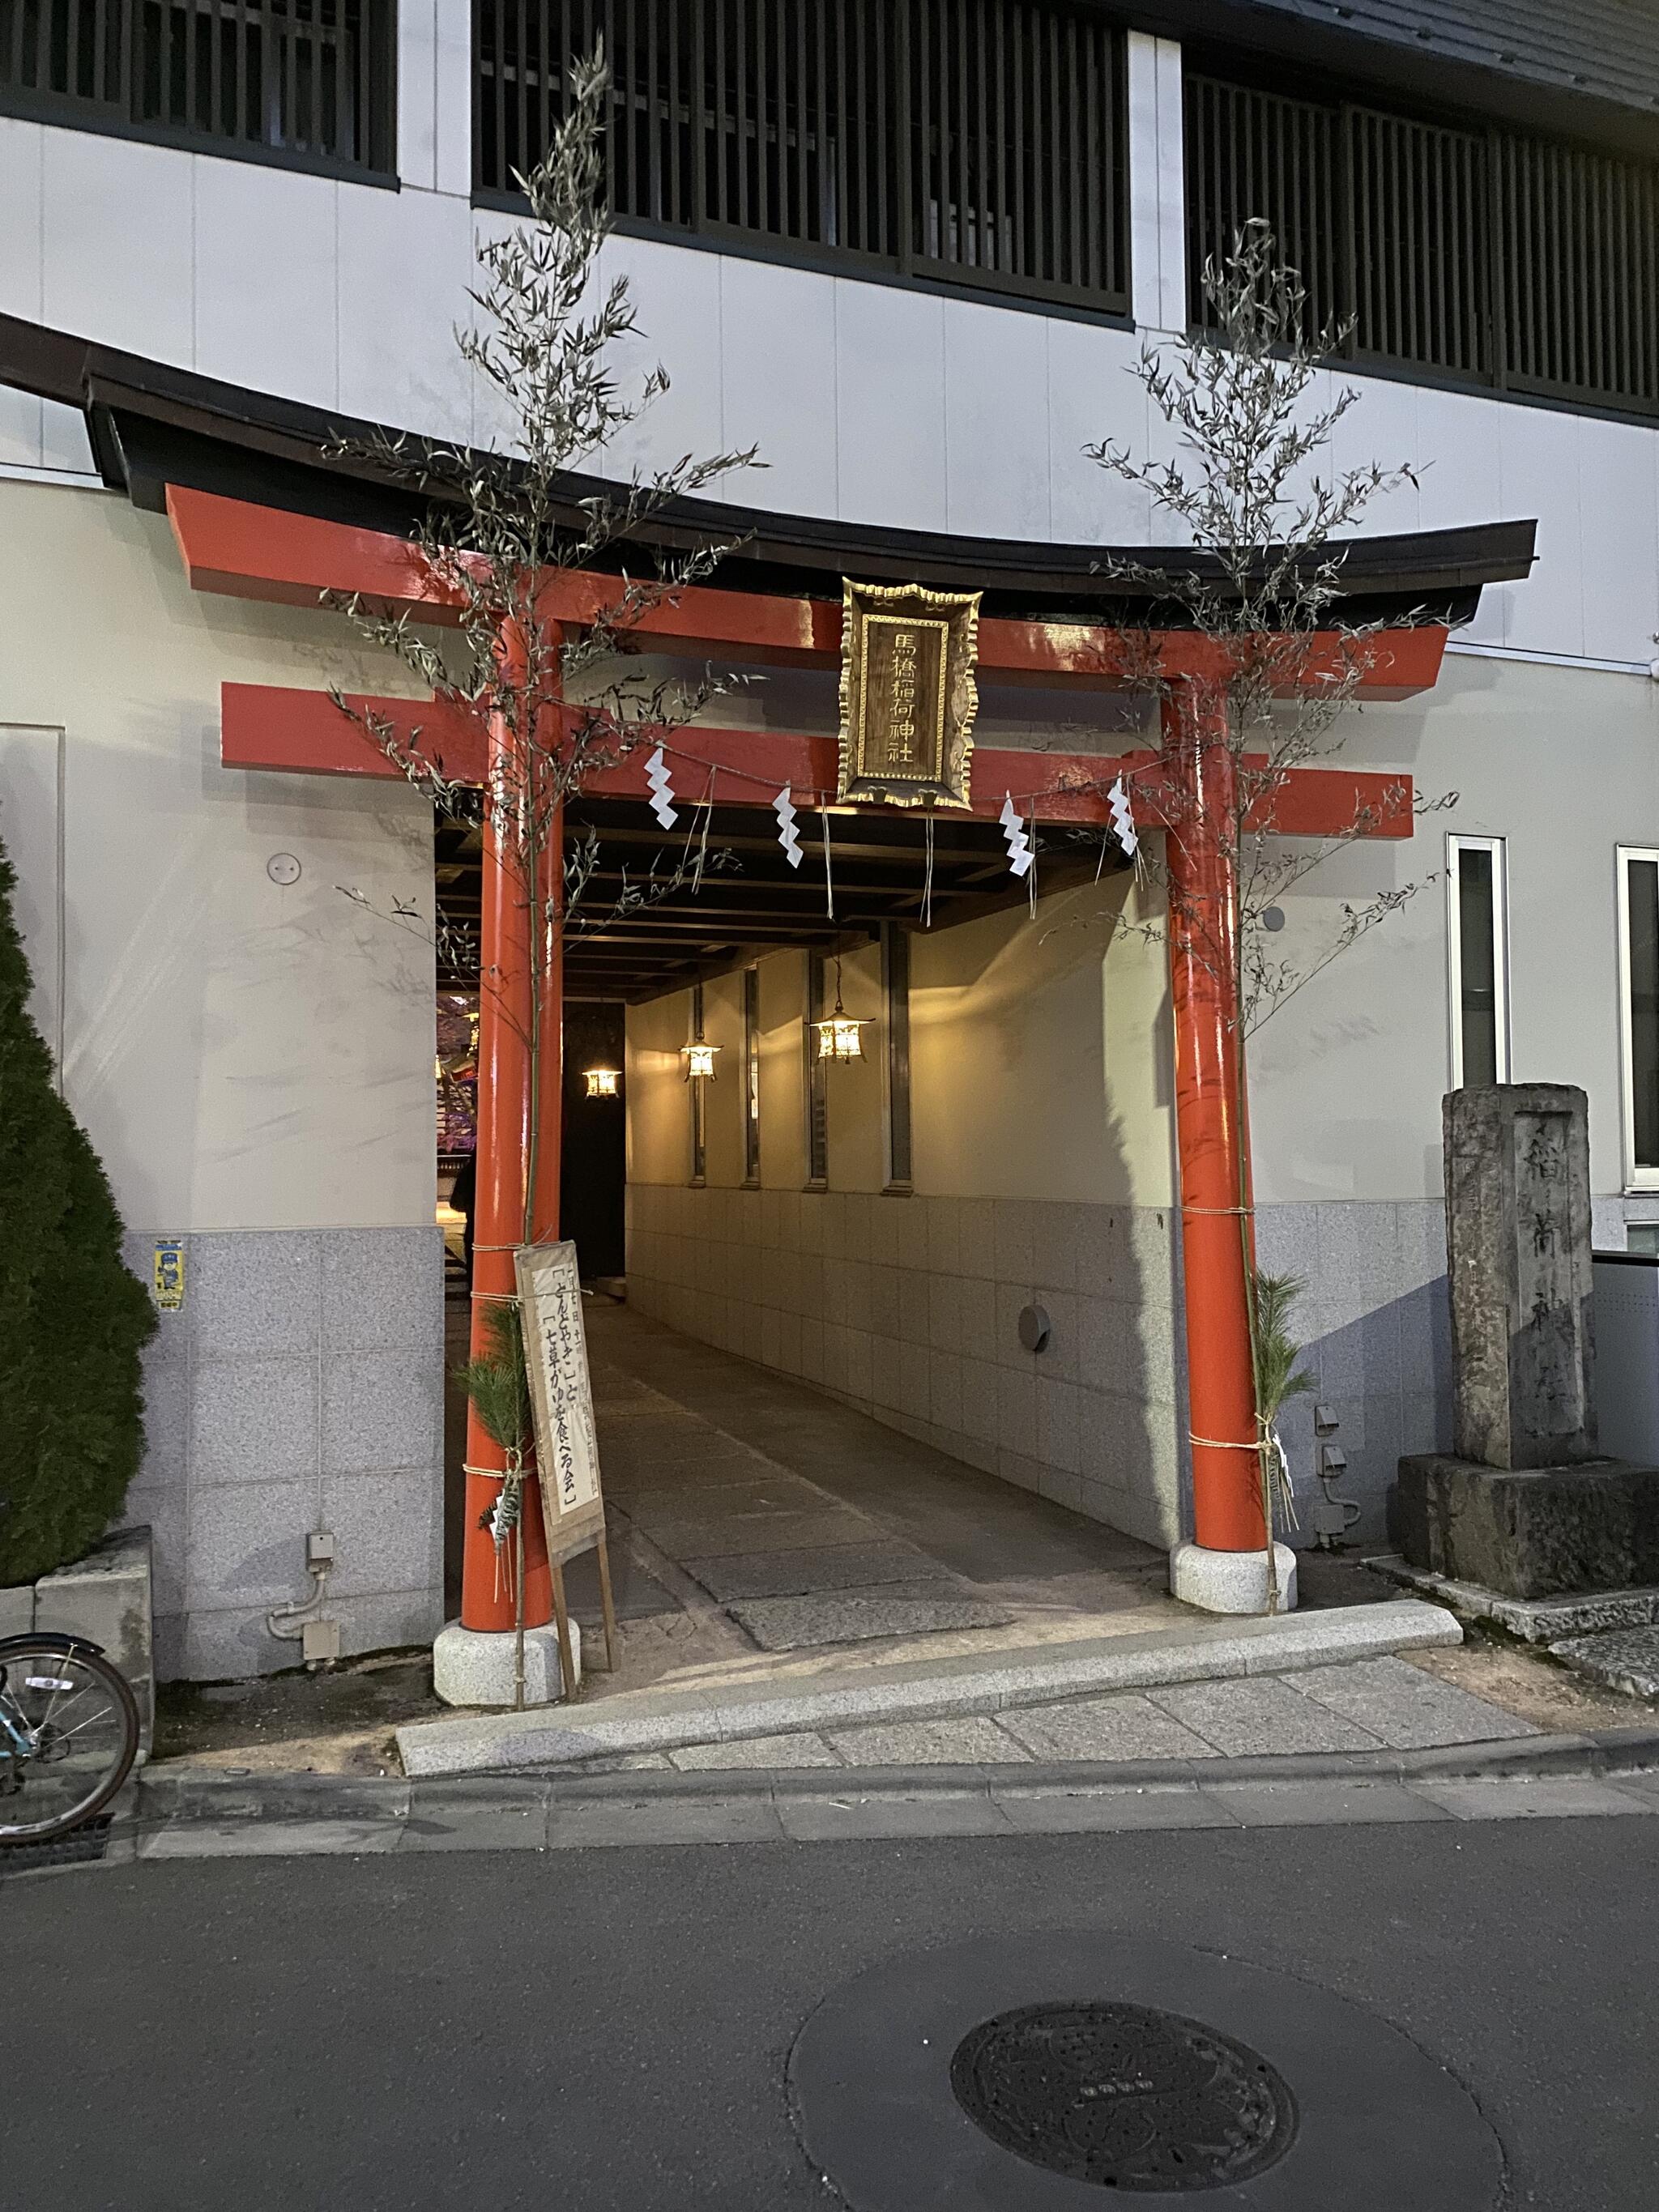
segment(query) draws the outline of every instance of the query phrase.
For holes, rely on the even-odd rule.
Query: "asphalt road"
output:
[[[1377,2011],[1453,2071],[1480,2103],[1510,2160],[1510,2206],[1589,2212],[1659,2204],[1658,1820],[1589,1819],[872,1842],[160,1863],[11,1882],[0,1893],[5,2109],[0,2197],[9,2212],[426,2212],[426,2208],[549,2208],[549,2212],[788,2212],[837,2202],[795,2144],[783,2094],[785,2057],[802,2020],[830,1988],[898,1950],[975,1934],[1073,1927],[1156,1936],[1309,1978]]]

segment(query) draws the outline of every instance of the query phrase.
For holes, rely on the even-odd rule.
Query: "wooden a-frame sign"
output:
[[[605,1519],[575,1244],[565,1241],[517,1249],[514,1263],[536,1443],[537,1464],[564,1682],[568,1692],[574,1679],[562,1569],[565,1561],[592,1547],[598,1553],[608,1668],[616,1669],[616,1626],[606,1544]]]

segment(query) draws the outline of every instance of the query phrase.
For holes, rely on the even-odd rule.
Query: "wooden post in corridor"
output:
[[[532,1147],[531,1038],[534,1006],[531,943],[532,896],[544,917],[544,890],[556,884],[562,820],[555,820],[533,894],[509,826],[504,841],[497,817],[501,797],[526,790],[526,763],[512,757],[517,738],[505,716],[490,716],[482,873],[477,1184],[471,1346],[474,1357],[488,1350],[488,1317],[493,1303],[516,1297],[514,1252],[526,1239],[526,1186]],[[503,1455],[469,1406],[465,1492],[461,1625],[474,1631],[513,1631],[516,1612],[511,1577],[497,1574],[496,1551],[483,1521],[498,1494]],[[561,1121],[562,992],[561,943],[549,929],[541,988],[538,1139],[532,1219],[537,1239],[556,1236]],[[544,1626],[552,1617],[551,1583],[538,1491],[532,1475],[523,1492],[526,1626]],[[526,670],[525,651],[510,627],[503,640],[503,663],[509,678]]]
[[[1189,1425],[1192,1439],[1194,1541],[1215,1552],[1264,1552],[1266,1540],[1240,1206],[1249,1188],[1248,1132],[1239,1112],[1236,856],[1231,848],[1235,766],[1227,742],[1225,690],[1221,681],[1188,678],[1176,680],[1162,702],[1164,752],[1173,791],[1167,857]]]

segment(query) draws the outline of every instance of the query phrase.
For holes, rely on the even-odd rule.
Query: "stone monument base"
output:
[[[1411,1566],[1516,1598],[1534,1599],[1575,1592],[1608,1591],[1659,1583],[1659,1468],[1607,1459],[1569,1466],[1522,1470],[1502,1470],[1443,1454],[1401,1458],[1391,1516],[1397,1540]]]

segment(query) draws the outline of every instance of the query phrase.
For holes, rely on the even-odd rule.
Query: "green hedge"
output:
[[[0,1585],[27,1582],[83,1556],[119,1512],[143,1451],[140,1352],[156,1325],[150,1298],[121,1260],[122,1227],[106,1175],[85,1134],[55,1089],[50,1054],[27,1009],[31,978],[12,910],[15,874],[0,847]]]

